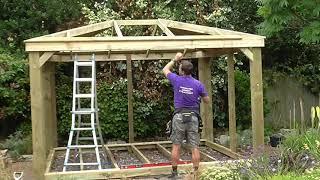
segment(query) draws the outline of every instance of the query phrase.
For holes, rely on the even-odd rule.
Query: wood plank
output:
[[[56,68],[55,67],[55,63],[51,62],[48,62],[44,65],[48,68],[44,69],[45,72],[44,77],[45,81],[44,88],[45,86],[44,93],[46,102],[45,102],[48,109],[46,113],[46,119],[47,123],[46,124],[47,128],[46,129],[47,133],[46,134],[48,146],[47,148],[50,149],[57,147],[58,142],[57,125],[56,103],[56,89],[55,76],[55,72]]]
[[[39,60],[40,67],[50,59],[51,56],[52,58],[52,55],[56,52],[44,52],[41,56]]]
[[[156,145],[158,150],[166,157],[170,159],[172,158],[172,156],[171,152],[166,149],[165,147],[158,143]]]
[[[125,179],[129,177],[134,178],[132,177],[143,176],[164,175],[168,175],[170,174],[172,169],[171,165],[167,166],[151,167],[142,168],[126,169],[112,169],[96,170],[78,171],[60,172],[56,172],[46,173],[45,176],[45,180],[68,179],[68,178],[77,179],[110,179],[108,178],[117,179]],[[216,168],[222,167],[221,166],[221,162],[217,161],[213,161],[215,162],[200,162],[200,166],[199,169],[201,170],[208,167],[217,166]],[[192,163],[188,163],[190,164],[183,164],[179,165],[179,170],[186,171],[190,171],[192,168]],[[226,165],[234,163],[234,161],[226,161],[225,163]]]
[[[130,26],[135,25],[133,26],[142,25],[155,25],[157,24],[157,20],[155,19],[144,19],[140,20],[117,20],[118,25],[123,25]]]
[[[166,60],[171,59],[175,56],[176,52],[177,51],[173,52],[149,52],[148,58],[147,56],[146,58],[146,54],[142,52],[141,53],[137,52],[132,52],[131,56],[131,60]],[[97,52],[95,56],[96,57],[96,61],[117,61],[126,60],[126,55],[124,54],[118,54],[118,52],[114,52],[114,54],[110,54],[110,58],[108,54],[108,53],[101,52]],[[184,57],[186,59],[194,58],[213,57],[221,55],[227,53],[227,51],[223,52],[223,51],[216,52],[212,51],[212,52],[195,51],[193,52],[187,52]],[[54,55],[53,55],[51,59],[48,61],[53,62],[73,62],[71,58],[70,59],[70,54],[62,53]],[[92,55],[90,53],[86,54],[79,54],[77,55],[80,61],[89,59]]]
[[[208,104],[207,104],[202,101],[200,105],[200,113],[203,125],[203,128],[202,137],[208,140],[214,141],[213,140],[213,123],[212,104],[212,96],[211,73],[210,58],[199,58],[198,63],[199,79],[204,85],[208,93],[209,98],[210,100]]]
[[[55,150],[53,149],[51,149],[48,156],[47,161],[47,163],[45,173],[49,173],[50,172],[52,163],[54,159]]]
[[[134,141],[134,135],[133,118],[133,90],[132,73],[132,64],[131,55],[126,55],[127,69],[127,84],[128,102],[128,118],[129,136],[129,143],[133,143]]]
[[[253,61],[250,61],[250,79],[251,97],[251,101],[252,121],[253,141],[253,145],[254,151],[258,151],[259,149],[263,148],[264,142],[264,124],[263,103],[263,94],[262,73],[262,66],[261,49],[259,48],[254,48],[252,49],[253,55]]]
[[[229,124],[229,129],[230,143],[230,147],[231,151],[236,152],[237,142],[236,124],[236,120],[235,101],[235,84],[234,69],[234,65],[235,61],[234,60],[234,56],[232,52],[230,55],[229,53],[227,57],[228,71],[228,104]]]
[[[233,152],[229,149],[225,147],[218,144],[214,143],[210,141],[206,141],[205,145],[206,143],[206,147],[207,146],[217,151],[230,157],[235,159],[242,158],[240,155],[234,152]]]
[[[156,34],[158,25],[157,24],[153,26],[153,31],[151,35],[151,36],[155,36]]]
[[[247,58],[249,58],[249,60],[253,61],[253,55],[252,51],[248,48],[240,48],[240,50],[244,53]]]
[[[209,34],[235,34],[244,36],[248,37],[259,38],[266,38],[263,36],[261,36],[253,34],[246,33],[235,31],[217,28],[215,27],[211,27],[193,24],[180,22],[176,21],[162,19],[158,19],[163,23],[166,24],[169,29],[170,27],[179,29],[191,31],[200,33]]]
[[[132,145],[131,144],[131,148],[134,154],[138,157],[140,161],[144,163],[148,163],[149,165],[150,161],[148,160],[149,159],[145,157],[142,153],[136,146]]]
[[[137,51],[145,51],[149,49],[152,51],[160,50],[161,51],[175,50],[194,49],[205,49],[228,48],[255,47],[264,47],[264,40],[232,39],[200,39],[202,38],[196,39],[164,39],[171,36],[161,36],[162,40],[158,38],[154,40],[142,40],[140,39],[136,40],[116,41],[112,40],[98,41],[69,41],[61,42],[57,41],[43,42],[32,42],[26,43],[26,52],[35,51],[62,51],[85,52],[89,52],[106,51],[111,50],[112,52],[117,51],[124,51],[128,52]],[[123,39],[127,39],[129,37],[123,37]],[[156,36],[149,36],[154,38],[158,36]],[[179,35],[174,37],[180,37]]]
[[[81,163],[83,163],[83,153],[81,148],[79,148],[79,152],[80,162]],[[80,166],[80,167],[81,172],[84,168],[84,165],[82,164]]]
[[[104,30],[113,26],[113,22],[111,21],[107,21],[103,22],[94,24],[91,24],[84,26],[76,28],[63,31],[47,35],[46,35],[39,38],[50,37],[66,37],[67,35],[71,37],[80,36],[80,35],[84,35],[95,32],[99,33],[100,31]]]
[[[123,37],[123,35],[117,23],[117,21],[113,21],[114,25],[114,28],[118,37]]]
[[[238,40],[245,39],[239,35],[199,35],[195,36],[189,35],[187,36],[127,36],[122,38],[120,37],[50,37],[36,38],[30,39],[23,41],[26,43],[30,43],[57,42],[106,42],[111,41],[109,42],[119,41],[123,42],[128,41],[156,41],[160,40],[165,41],[170,41],[197,40]]]
[[[209,161],[216,161],[218,160],[208,154],[204,152],[200,151],[200,156],[203,157],[205,157],[203,158]]]
[[[48,103],[46,99],[46,94],[45,90],[49,90],[45,86],[47,83],[45,79],[45,72],[49,66],[46,64],[40,68],[39,64],[39,60],[40,56],[39,52],[33,52],[29,54],[29,59],[30,81],[31,108],[32,131],[33,151],[33,174],[36,179],[44,179],[44,175],[46,168],[47,153],[49,152],[49,148],[51,141],[48,142],[50,135],[47,131],[48,125],[48,121],[46,121],[48,113]]]
[[[114,168],[119,169],[120,169],[111,151],[108,146],[105,146],[106,151],[108,156],[110,159],[112,163]]]
[[[163,32],[164,33],[168,36],[174,36],[174,34],[169,30],[167,26],[162,23],[162,22],[158,20],[158,24],[157,22],[159,28],[160,28]]]

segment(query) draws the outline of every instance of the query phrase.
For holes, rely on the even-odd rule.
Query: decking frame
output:
[[[120,169],[115,160],[112,153],[108,153],[108,156],[111,160],[113,164],[113,168],[100,170],[71,171],[63,172],[50,172],[52,161],[53,163],[55,152],[60,151],[65,151],[66,149],[65,147],[55,148],[49,152],[48,161],[47,167],[45,173],[45,180],[50,180],[67,177],[69,178],[74,177],[72,178],[80,177],[90,179],[96,179],[115,178],[119,179],[132,177],[137,176],[149,176],[162,174],[166,174],[170,173],[171,169],[171,165],[150,167],[145,167],[129,169]],[[151,163],[143,154],[140,150],[143,149],[158,149],[165,156],[169,159],[171,158],[171,153],[165,148],[171,146],[171,141],[160,141],[158,142],[129,143],[123,144],[119,144],[105,145],[106,149],[111,150],[133,150],[134,155],[143,163]],[[219,152],[227,155],[235,159],[243,158],[241,156],[227,148],[204,139],[202,139],[201,144],[206,146]],[[200,162],[200,168],[215,165],[222,162],[216,160],[212,157],[201,151],[200,150],[201,155],[211,161],[207,162]],[[185,164],[179,165],[179,170],[191,170],[193,164],[189,163]],[[229,163],[234,162],[230,160],[224,163]]]
[[[129,141],[130,143],[134,142],[133,112],[132,97],[132,72],[130,64],[134,60],[147,60],[172,59],[177,51],[184,52],[186,58],[191,58],[198,59],[199,78],[205,85],[209,93],[210,101],[212,102],[211,86],[211,79],[210,58],[227,54],[228,68],[229,133],[231,141],[231,151],[236,152],[236,127],[235,104],[234,63],[233,54],[236,52],[241,52],[245,54],[250,61],[251,106],[252,116],[253,145],[255,150],[264,143],[263,93],[262,82],[262,69],[261,48],[264,47],[264,41],[265,37],[256,35],[216,28],[185,23],[175,21],[160,19],[152,19],[150,20],[113,20],[85,26],[30,39],[25,41],[26,46],[26,50],[29,54],[31,100],[32,133],[33,145],[33,173],[36,179],[43,179],[47,162],[49,151],[57,146],[57,128],[55,82],[55,63],[60,62],[73,62],[70,58],[70,53],[77,53],[80,59],[85,59],[93,53],[97,55],[97,61],[106,61],[125,60],[128,64],[127,72],[128,84],[128,107]],[[207,105],[201,104],[201,116],[203,120],[204,127],[202,137],[212,142],[213,140],[213,123],[212,104]],[[132,24],[136,26],[143,25],[153,26],[153,31],[151,36],[138,36],[132,37],[124,36],[121,31],[121,26],[131,26]],[[115,37],[91,37],[107,29],[111,27],[117,36]],[[157,30],[161,30],[166,36],[155,36]],[[126,173],[135,173],[129,169]]]

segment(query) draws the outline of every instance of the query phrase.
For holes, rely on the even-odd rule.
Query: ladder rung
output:
[[[93,130],[93,128],[89,127],[85,128],[73,128],[70,130],[76,130],[74,131],[79,130],[79,131],[82,130]]]
[[[75,94],[75,97],[78,98],[90,98],[94,96],[91,94]]]
[[[79,140],[93,140],[93,138],[91,137],[79,137]],[[97,140],[101,138],[99,137],[96,138]]]
[[[99,146],[91,145],[72,145],[67,147],[68,148],[95,148]]]
[[[94,64],[90,61],[80,61],[82,62],[77,61],[75,62],[77,66],[91,66]]]
[[[91,123],[80,123],[80,125],[85,126],[91,126]],[[95,122],[94,125],[97,125]]]
[[[65,166],[78,166],[82,165],[87,166],[85,165],[89,166],[88,165],[90,166],[99,165],[99,163],[66,163]]]
[[[71,111],[71,113],[76,114],[89,114],[97,112],[95,110],[91,110],[89,107],[86,111],[86,109],[80,109],[75,111]]]
[[[80,82],[90,82],[94,79],[90,78],[75,78],[75,81]]]

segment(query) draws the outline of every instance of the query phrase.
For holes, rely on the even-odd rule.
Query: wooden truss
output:
[[[55,63],[62,62],[72,62],[70,54],[77,53],[79,59],[87,59],[92,53],[96,54],[97,61],[113,61],[126,60],[127,64],[128,92],[128,108],[129,142],[133,144],[134,140],[132,93],[132,76],[131,63],[135,60],[149,60],[172,59],[177,51],[183,52],[186,58],[198,59],[199,79],[206,85],[212,103],[210,58],[226,54],[228,66],[228,95],[230,148],[232,152],[236,152],[236,131],[235,100],[234,67],[234,52],[242,52],[250,61],[250,78],[253,143],[255,149],[264,144],[263,90],[262,83],[262,68],[261,49],[264,45],[265,37],[251,34],[204,26],[162,19],[152,19],[150,20],[112,20],[68,30],[30,39],[25,41],[26,50],[29,54],[32,122],[34,174],[38,179],[42,179],[45,172],[46,162],[49,150],[57,146],[57,130],[55,80]],[[201,114],[204,126],[202,137],[208,141],[213,141],[213,113],[211,103],[208,105],[201,104]],[[126,36],[122,31],[125,26],[150,26],[152,33],[148,36]],[[107,30],[113,32],[117,36],[96,37],[96,35]]]

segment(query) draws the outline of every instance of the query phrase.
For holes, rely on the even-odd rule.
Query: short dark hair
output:
[[[193,69],[193,65],[190,61],[184,60],[182,61],[181,62],[181,69],[184,73],[186,75],[191,75]]]

